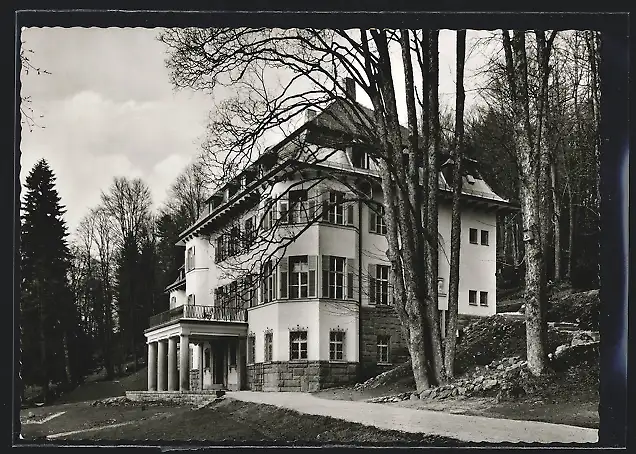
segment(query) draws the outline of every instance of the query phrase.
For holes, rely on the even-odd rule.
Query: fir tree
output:
[[[36,384],[42,386],[45,400],[49,399],[49,382],[69,386],[81,376],[80,345],[81,335],[78,331],[78,319],[68,281],[69,261],[70,256],[66,238],[68,234],[63,215],[65,211],[60,203],[60,198],[55,187],[55,176],[43,158],[33,167],[26,180],[26,192],[21,215],[21,291],[22,377],[25,384]]]

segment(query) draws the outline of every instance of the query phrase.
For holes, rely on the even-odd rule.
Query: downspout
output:
[[[362,202],[360,199],[358,202],[358,266],[359,270],[358,277],[358,285],[359,289],[358,294],[358,346],[358,359],[358,376],[362,377],[362,359],[363,343],[362,326],[361,322],[362,314],[362,245]]]

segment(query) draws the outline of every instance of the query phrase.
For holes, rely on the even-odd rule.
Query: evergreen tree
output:
[[[64,385],[76,383],[82,374],[81,347],[82,336],[77,332],[78,317],[68,280],[70,254],[66,240],[67,230],[63,217],[64,210],[55,186],[55,176],[43,158],[33,167],[26,180],[26,195],[22,206],[21,225],[21,295],[22,373],[24,384],[36,384],[42,386],[45,400],[49,399],[49,382]]]

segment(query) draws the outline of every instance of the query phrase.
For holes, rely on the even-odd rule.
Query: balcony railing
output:
[[[247,310],[235,307],[219,306],[182,305],[150,317],[149,322],[150,327],[155,326],[175,320],[184,319],[190,319],[216,321],[239,322],[247,322]]]
[[[192,319],[218,321],[241,322],[247,322],[246,310],[241,308],[224,306],[211,306],[187,305],[184,308],[184,318]]]

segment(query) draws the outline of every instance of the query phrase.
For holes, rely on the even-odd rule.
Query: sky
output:
[[[29,96],[37,125],[31,131],[23,126],[20,144],[21,183],[38,159],[45,158],[57,177],[56,186],[66,211],[64,216],[70,232],[74,232],[83,216],[100,202],[100,193],[109,189],[114,177],[141,178],[151,189],[155,209],[161,206],[173,181],[184,168],[200,151],[209,113],[215,100],[224,96],[215,92],[214,100],[209,94],[187,90],[174,91],[169,79],[169,73],[164,64],[167,55],[163,44],[157,40],[158,29],[130,28],[25,28],[22,32],[22,40],[33,65],[51,74],[21,74],[22,98]],[[455,31],[443,30],[440,34],[440,103],[454,103],[455,81]],[[470,43],[467,47],[466,88],[470,90],[470,73],[484,62],[481,56],[470,52]],[[467,91],[467,109],[475,102],[474,93]],[[399,107],[404,122],[404,102]],[[404,88],[396,84],[396,91]]]

